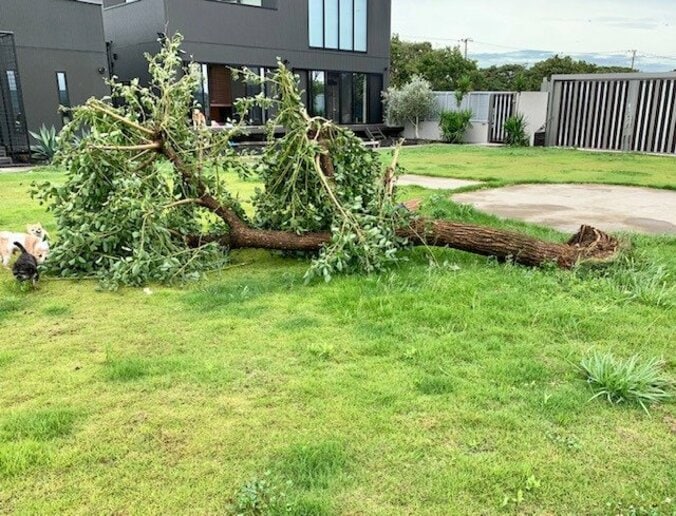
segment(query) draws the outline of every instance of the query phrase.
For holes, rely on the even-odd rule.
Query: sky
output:
[[[604,65],[631,66],[631,50],[637,50],[636,67],[643,71],[670,71],[676,69],[676,0],[392,0],[392,31],[406,41],[430,41],[437,46],[458,45],[461,38],[470,38],[475,41],[469,43],[469,57],[478,61],[481,67],[509,63],[531,64],[557,53]]]

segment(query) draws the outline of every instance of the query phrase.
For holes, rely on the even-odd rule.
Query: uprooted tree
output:
[[[58,228],[58,240],[49,261],[52,271],[66,277],[98,277],[106,287],[184,280],[222,263],[227,249],[254,248],[308,253],[313,258],[307,276],[329,278],[338,272],[372,272],[381,270],[397,260],[400,250],[407,245],[445,246],[532,266],[553,262],[564,268],[586,260],[608,260],[617,252],[617,241],[596,229],[585,227],[566,244],[546,242],[522,234],[451,221],[426,219],[408,211],[394,201],[399,149],[394,150],[392,164],[384,168],[377,153],[364,147],[355,134],[321,117],[310,117],[304,109],[295,76],[281,62],[277,71],[266,78],[241,70],[241,80],[263,86],[261,95],[237,101],[241,121],[251,109],[265,109],[274,115],[268,125],[268,144],[261,157],[253,158],[237,152],[231,140],[243,132],[243,121],[217,131],[193,127],[187,118],[195,104],[194,94],[201,80],[197,66],[184,66],[180,52],[181,36],[166,39],[159,55],[147,57],[152,80],[148,87],[111,81],[111,98],[92,99],[74,111],[72,121],[61,131],[58,163],[67,171],[64,185],[40,184],[35,192],[54,214]],[[249,218],[227,183],[234,176],[258,175],[264,183],[253,199],[255,215]],[[284,136],[275,140],[275,126],[284,127]]]

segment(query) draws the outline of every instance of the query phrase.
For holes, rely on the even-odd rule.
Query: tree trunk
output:
[[[447,247],[485,256],[493,256],[502,261],[511,260],[521,265],[538,266],[548,263],[553,263],[563,268],[571,268],[579,262],[588,261],[607,261],[612,259],[620,249],[618,241],[604,233],[588,226],[582,226],[580,231],[572,237],[568,243],[560,244],[544,241],[519,233],[470,224],[420,218],[414,221],[410,227],[398,231],[399,236],[407,238],[412,245],[421,245],[433,247]],[[260,230],[244,225],[232,228],[230,234],[221,236],[188,237],[189,246],[197,246],[216,241],[231,249],[252,248],[272,250],[316,252],[331,240],[331,234],[327,232],[301,234],[280,231]]]
[[[399,231],[399,236],[407,238],[413,245],[448,247],[485,256],[493,256],[501,260],[512,260],[516,263],[531,266],[537,266],[547,263],[555,263],[562,268],[570,268],[581,261],[606,261],[612,259],[619,250],[619,243],[615,238],[588,226],[584,226],[565,244],[547,242],[520,233],[476,225],[440,220],[418,218],[413,220],[410,226]],[[264,230],[251,227],[237,215],[235,211],[221,203],[207,192],[203,184],[197,183],[200,196],[198,202],[224,220],[230,228],[228,235],[212,236],[189,236],[185,238],[189,245],[194,246],[209,242],[217,241],[231,249],[254,248],[274,250],[315,252],[331,241],[331,233],[325,232],[298,234],[282,231]],[[163,145],[161,150],[175,165],[187,183],[196,181],[179,155],[168,146]]]

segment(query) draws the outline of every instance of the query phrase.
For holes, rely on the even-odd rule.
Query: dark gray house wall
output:
[[[185,50],[198,61],[205,62],[274,66],[278,57],[288,60],[292,68],[364,72],[385,74],[389,65],[391,12],[389,0],[372,0],[368,2],[368,53],[313,49],[309,47],[308,20],[308,0],[280,0],[276,10],[230,4],[207,0],[165,0],[169,32],[181,32],[185,38]]]
[[[208,65],[209,83],[212,79],[211,70],[216,65],[274,68],[279,57],[302,76],[301,86],[309,89],[308,71],[343,72],[342,76],[326,73],[326,84],[338,77],[347,83],[346,74],[368,74],[369,92],[367,96],[371,116],[382,119],[379,109],[373,109],[372,104],[380,104],[380,90],[387,87],[390,56],[391,0],[368,0],[367,52],[357,52],[312,48],[309,43],[308,0],[269,0],[264,3],[276,5],[276,8],[250,6],[213,0],[138,0],[124,4],[117,0],[105,0],[104,23],[107,40],[112,42],[113,72],[124,81],[137,77],[147,79],[146,65],[142,53],[157,51],[157,32],[180,33],[184,36],[184,50],[194,61]],[[327,87],[325,103],[338,96],[342,99],[354,97],[343,93],[329,92]],[[237,96],[239,89],[234,83],[228,95]]]
[[[106,41],[111,43],[110,51],[112,68],[111,72],[122,80],[137,78],[146,83],[148,77],[148,68],[143,54],[147,53],[154,54],[159,50],[158,33],[163,33],[166,27],[165,4],[164,0],[145,0],[133,2],[126,4],[117,0],[106,0],[103,19]]]
[[[62,118],[58,111],[59,105],[56,72],[66,72],[69,99],[72,106],[79,105],[92,96],[104,96],[109,90],[103,80],[107,75],[107,62],[102,17],[102,7],[99,2],[83,2],[71,0],[0,0],[0,30],[14,33],[18,70],[21,80],[25,116],[29,130],[36,131],[41,124],[58,128],[62,127]]]

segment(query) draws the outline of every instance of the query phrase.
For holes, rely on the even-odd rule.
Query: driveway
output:
[[[623,186],[564,184],[540,184],[536,185],[521,185],[463,193],[453,195],[453,200],[460,203],[470,204],[482,211],[506,218],[512,218],[552,227],[567,232],[576,232],[581,224],[588,224],[606,231],[629,231],[653,234],[676,234],[676,191]]]

